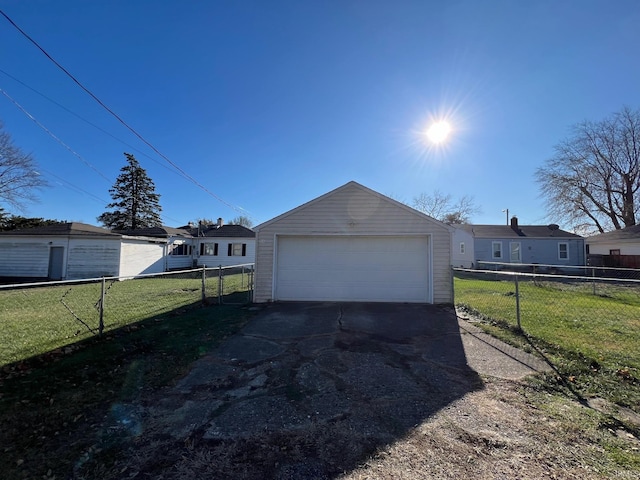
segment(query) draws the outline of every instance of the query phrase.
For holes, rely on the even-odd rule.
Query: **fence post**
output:
[[[206,303],[206,265],[203,265],[202,269],[201,290],[201,300],[203,305],[207,304]]]
[[[454,266],[451,266],[450,271],[451,292],[451,302],[455,309],[455,289],[454,285],[455,277],[455,273],[453,267]]]
[[[222,286],[222,265],[219,265],[218,282],[218,304],[221,305],[222,303],[222,295],[223,291]]]
[[[595,273],[595,267],[591,269],[592,273],[592,279],[593,295],[596,296],[596,290]]]
[[[520,276],[516,274],[515,277],[515,286],[516,306],[517,326],[519,330],[522,330],[521,325],[520,305],[519,288],[519,282],[518,277]]]
[[[105,287],[106,283],[105,281],[105,277],[102,277],[101,286],[101,294],[99,314],[99,323],[98,330],[100,337],[103,333],[104,327],[104,313],[105,291]]]

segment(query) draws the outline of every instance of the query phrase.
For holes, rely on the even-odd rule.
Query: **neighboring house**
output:
[[[640,268],[640,225],[636,225],[585,238],[590,265],[614,267]]]
[[[517,218],[513,216],[510,225],[462,225],[458,228],[462,229],[473,236],[473,251],[475,266],[478,267],[478,262],[496,262],[500,263],[581,266],[586,264],[584,237],[562,230],[556,225],[541,226],[533,225],[519,225]]]
[[[159,227],[151,227],[132,230],[116,231],[114,232],[126,235],[149,237],[165,239],[167,245],[164,260],[164,271],[188,269],[195,266],[194,245],[195,241],[189,227],[174,228],[165,226]]]
[[[189,231],[194,238],[193,241],[194,265],[210,267],[225,266],[254,263],[255,259],[256,233],[252,230],[240,225],[225,225],[220,217],[215,225],[199,225],[195,227],[190,227]]]
[[[0,232],[0,277],[60,280],[95,278],[106,276],[133,276],[144,273],[156,273],[164,271],[164,259],[167,241],[165,239],[125,235],[90,225],[75,222],[50,225],[28,229]]]
[[[147,236],[166,239],[167,245],[167,252],[165,260],[165,271],[178,270],[206,266],[206,267],[229,266],[252,263],[255,261],[255,231],[240,225],[225,225],[222,218],[219,218],[216,224],[200,224],[196,226],[192,224],[177,228],[165,227],[155,227],[124,231],[117,231],[122,234]]]
[[[460,225],[454,225],[452,249],[452,266],[462,268],[473,268],[475,260],[474,253],[474,236]]]
[[[354,182],[350,182],[256,227],[257,242],[254,302],[285,301],[350,301],[444,303],[452,303],[451,250],[453,228],[403,204]]]

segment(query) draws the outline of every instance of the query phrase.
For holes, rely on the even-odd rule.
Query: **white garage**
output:
[[[282,301],[361,301],[429,303],[452,303],[450,261],[452,228],[407,206],[354,182],[350,182],[343,186],[256,227],[256,266],[254,296],[255,302]]]
[[[330,300],[361,301],[426,302],[430,299],[429,284],[429,245],[427,237],[367,236],[278,236],[277,249],[275,300],[286,300],[325,301]]]

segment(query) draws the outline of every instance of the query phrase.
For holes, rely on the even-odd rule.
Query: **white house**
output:
[[[218,219],[218,223],[211,225],[201,225],[191,228],[190,233],[194,236],[193,249],[195,264],[199,266],[213,267],[222,266],[230,266],[255,262],[256,244],[254,231],[241,225],[224,225],[222,219]]]
[[[460,226],[454,226],[454,230],[452,238],[453,240],[451,252],[452,258],[452,266],[462,268],[474,268],[474,238],[472,234]]]
[[[452,303],[451,264],[451,248],[453,228],[390,198],[352,181],[256,227],[256,266],[254,289],[254,302],[285,301],[364,301],[385,302]]]
[[[166,243],[166,248],[164,260],[164,271],[189,269],[195,266],[194,245],[194,239],[188,227],[175,228],[164,226],[150,227],[132,230],[116,231],[114,232],[119,233],[124,235],[142,237],[150,237],[164,239]]]
[[[640,224],[622,229],[615,230],[586,238],[587,251],[591,265],[602,266],[636,268],[640,268]]]
[[[101,228],[81,223],[74,222],[50,225],[28,229],[0,232],[0,277],[64,280],[95,278],[106,276],[133,276],[144,273],[156,273],[164,271],[164,258],[167,241],[164,239],[124,235]]]

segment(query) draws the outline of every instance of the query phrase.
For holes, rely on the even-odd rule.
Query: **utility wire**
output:
[[[28,89],[45,99],[72,115],[124,145],[130,149],[151,160],[176,175],[176,172],[168,166],[119,138],[83,117],[69,109],[63,105],[28,85],[10,74],[1,69],[0,72],[1,73]]]
[[[129,125],[118,115],[105,104],[66,69],[60,64],[42,47],[13,21],[4,11],[0,9],[0,14],[15,28],[37,48],[75,83],[101,106],[144,143],[179,172],[187,179],[220,202],[232,209],[241,213],[248,213],[240,207],[230,204],[209,190],[187,173],[180,167],[163,154],[132,127]]]
[[[0,92],[7,98],[30,119],[35,123],[57,142],[65,148],[75,156],[82,162],[97,173],[108,182],[112,183],[111,179],[101,172],[78,153],[66,144],[48,129],[15,100],[4,90],[0,87]]]

